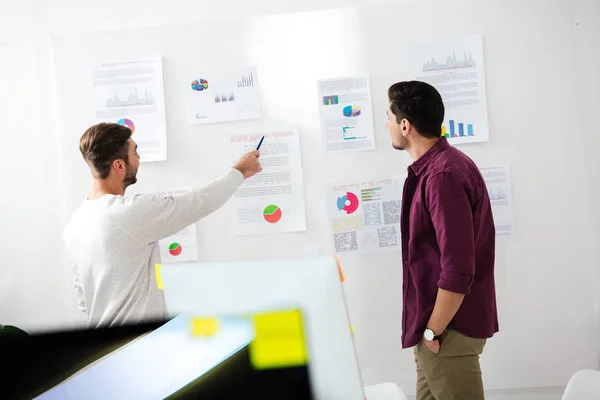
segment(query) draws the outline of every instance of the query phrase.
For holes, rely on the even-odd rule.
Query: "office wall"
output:
[[[49,53],[40,51],[49,40],[38,29],[34,15],[33,1],[22,1],[0,2],[0,102],[0,169],[2,184],[0,199],[0,324],[12,324],[26,328],[69,325],[78,317],[73,306],[74,296],[64,256],[61,250],[62,200],[58,157],[51,101],[53,83],[49,67]]]
[[[485,38],[491,141],[487,144],[460,147],[481,164],[511,163],[515,209],[515,236],[498,240],[498,292],[502,332],[490,343],[483,362],[489,388],[500,388],[561,385],[576,368],[594,365],[594,325],[599,313],[594,314],[593,274],[597,272],[594,256],[599,216],[595,206],[598,167],[592,144],[593,127],[590,115],[598,109],[597,86],[598,56],[592,50],[599,32],[591,17],[597,14],[597,2],[581,0],[572,4],[567,1],[425,1],[399,5],[369,1],[316,1],[293,5],[275,1],[226,1],[215,4],[179,0],[154,7],[137,0],[98,3],[67,0],[10,3],[8,11],[1,10],[0,42],[7,41],[18,55],[12,64],[10,84],[31,89],[1,100],[8,118],[3,118],[2,134],[4,158],[0,161],[6,184],[17,197],[3,199],[1,237],[10,239],[10,245],[3,243],[2,280],[0,294],[0,323],[14,323],[31,328],[81,321],[74,304],[59,236],[67,214],[63,195],[87,189],[63,180],[77,164],[59,163],[59,155],[67,149],[64,132],[55,129],[50,54],[48,33],[70,34],[81,30],[127,28],[185,23],[203,20],[357,5],[370,6],[356,14],[355,34],[360,38],[360,55],[349,65],[340,65],[340,72],[368,72],[373,78],[373,94],[384,93],[388,84],[403,77],[402,44],[416,35],[439,34],[442,26],[452,33],[482,32]],[[356,342],[366,385],[391,380],[411,392],[414,376],[410,353],[399,349],[401,274],[391,255],[345,260],[349,306],[356,331]],[[282,247],[314,243],[329,251],[326,225],[323,194],[314,178],[323,167],[329,166],[327,179],[344,178],[344,169],[331,166],[325,155],[312,152],[318,142],[316,111],[308,113],[304,129],[311,135],[303,142],[307,204],[311,204],[308,233],[274,238]],[[352,172],[362,177],[391,169],[402,172],[410,162],[407,156],[388,149],[382,120],[376,121],[378,151],[360,159],[373,169]],[[199,228],[205,259],[223,259],[223,252],[201,236],[208,231],[227,236],[227,227],[216,227],[216,219],[207,219]],[[168,167],[185,168],[179,152],[187,140],[184,132],[173,132]],[[164,172],[157,164],[142,172],[139,190],[152,186]],[[238,241],[243,256],[255,257],[261,239]],[[375,114],[385,106],[385,95],[374,97]],[[269,19],[271,27],[283,27],[288,16]],[[335,157],[340,165],[352,163],[356,155]],[[307,25],[287,34],[294,41]],[[14,150],[25,143],[30,144],[23,156]],[[587,22],[582,30],[573,27],[577,20]],[[269,62],[256,46],[258,61]],[[218,153],[207,158],[222,166]],[[270,38],[268,26],[259,37]],[[8,201],[18,207],[8,212]]]
[[[17,325],[29,329],[42,329],[78,325],[83,322],[83,316],[77,309],[62,244],[62,230],[67,217],[64,205],[60,155],[58,151],[58,131],[55,118],[54,86],[49,38],[52,33],[69,33],[83,31],[177,24],[218,19],[332,8],[359,5],[366,0],[309,0],[301,2],[284,2],[276,0],[227,0],[216,2],[208,0],[176,0],[151,4],[141,0],[111,0],[100,2],[89,0],[8,0],[0,2],[0,137],[2,141],[0,165],[4,189],[0,207],[2,264],[0,268],[0,323]],[[371,4],[394,3],[390,0],[370,0]]]
[[[600,157],[598,157],[597,135],[598,127],[598,113],[600,109],[600,47],[597,42],[600,37],[600,2],[595,0],[576,0],[571,2],[571,20],[577,101],[578,113],[575,117],[575,121],[579,119],[586,157],[585,172],[587,174],[589,195],[591,200],[590,216],[594,232],[595,257],[594,280],[595,284],[594,313],[593,320],[597,323],[594,337],[598,338],[596,350],[599,366],[600,364],[600,267],[598,267],[600,259],[600,248],[598,239],[600,234],[600,208],[596,205],[600,195]]]

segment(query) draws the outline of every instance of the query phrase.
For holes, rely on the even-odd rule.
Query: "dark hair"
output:
[[[406,81],[396,83],[389,88],[388,93],[391,109],[399,124],[403,119],[407,119],[415,128],[418,133],[427,138],[437,138],[441,137],[441,127],[443,123],[445,111],[442,98],[438,91],[432,86],[424,82],[416,81]]]
[[[127,165],[129,161],[128,156],[129,145],[128,141],[132,134],[132,132],[128,127],[113,123],[99,123],[87,129],[82,136],[80,140],[80,151],[84,159],[91,169],[96,178],[105,179],[109,176],[111,165],[116,159],[123,159]]]

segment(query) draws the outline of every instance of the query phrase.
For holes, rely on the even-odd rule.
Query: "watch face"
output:
[[[424,336],[426,340],[431,341],[433,340],[435,336],[432,330],[428,329],[426,329],[424,333]]]

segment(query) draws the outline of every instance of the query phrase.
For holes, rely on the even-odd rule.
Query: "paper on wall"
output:
[[[261,118],[261,109],[257,70],[251,66],[232,73],[225,73],[221,72],[215,73],[200,70],[193,75],[189,74],[186,80],[181,83],[185,88],[185,95],[187,111],[187,119],[189,124],[203,124]]]
[[[400,220],[403,178],[392,178],[388,179],[330,185],[329,202],[328,206],[333,236],[334,249],[336,253],[371,254],[401,251]]]
[[[255,149],[263,136],[265,137],[260,149],[260,160],[263,171],[251,178],[244,181],[231,200],[233,207],[233,232],[238,236],[301,231],[306,231],[306,219],[299,133],[298,129],[289,129],[285,128],[249,134],[234,134],[229,137],[229,144],[230,162],[235,163],[244,154]]]
[[[185,262],[198,261],[198,249],[196,224],[192,224],[181,231],[169,237],[159,241],[159,247],[161,255],[161,259],[163,264],[178,262]],[[182,190],[162,193],[166,196],[176,196],[191,192],[191,188],[190,189]]]
[[[429,83],[439,91],[443,99],[445,108],[445,117],[442,128],[442,135],[447,137],[451,144],[480,142],[489,140],[489,134],[483,49],[482,35],[469,35],[456,38],[447,38],[435,40],[424,40],[415,42],[415,70],[414,74],[415,79]]]
[[[509,165],[500,165],[480,168],[482,174],[486,184],[492,207],[492,209],[497,236],[504,235],[510,235],[513,231],[513,215],[512,194],[511,190]]]
[[[375,142],[372,106],[371,102],[370,81],[368,75],[359,77],[319,80],[318,85],[321,125],[322,133],[327,151],[334,152],[375,149]]]
[[[159,56],[153,58],[116,62],[105,62],[95,67],[93,71],[93,90],[96,122],[114,122],[128,127],[133,131],[132,138],[137,143],[141,162],[149,162],[166,160],[167,154],[166,121],[165,116],[162,68],[162,60]]]

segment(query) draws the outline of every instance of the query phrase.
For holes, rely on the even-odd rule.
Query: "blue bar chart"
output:
[[[444,124],[442,127],[442,136],[448,138],[471,137],[475,136],[473,124],[466,124],[466,133],[465,130],[465,124],[462,122],[457,122],[454,120],[449,120],[448,123],[449,130]]]

